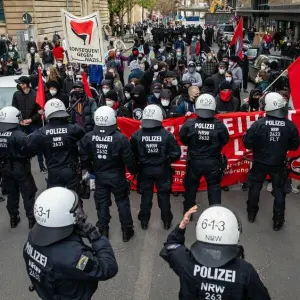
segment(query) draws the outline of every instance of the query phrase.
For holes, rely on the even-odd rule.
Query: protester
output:
[[[31,47],[28,54],[27,53],[26,58],[28,69],[28,74],[30,75],[34,72],[35,68],[35,64],[42,64],[42,60],[36,50],[36,48],[32,47]]]
[[[240,110],[240,102],[233,94],[232,87],[230,83],[226,81],[225,81],[221,83],[219,88],[219,92],[216,98],[216,112],[221,113],[236,112]]]

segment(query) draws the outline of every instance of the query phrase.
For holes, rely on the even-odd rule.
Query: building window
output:
[[[3,0],[0,0],[0,22],[5,22],[5,16],[4,11]]]

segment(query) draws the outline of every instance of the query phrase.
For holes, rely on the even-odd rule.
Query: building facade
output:
[[[244,27],[246,28],[250,25],[255,25],[255,27],[261,31],[267,30],[272,31],[280,30],[284,32],[290,28],[292,32],[292,40],[298,41],[300,37],[299,35],[300,23],[300,0],[237,0],[237,4],[236,9],[237,14],[244,17]]]
[[[0,0],[0,33],[15,37],[22,31],[28,31],[29,34],[34,36],[36,41],[41,41],[46,36],[51,40],[55,31],[62,33],[61,9],[64,9],[77,16],[83,16],[96,11],[99,11],[102,22],[102,24],[108,24],[109,18],[108,4],[107,0],[26,0]],[[23,22],[22,17],[25,12],[28,12],[32,17],[32,23],[28,26]]]

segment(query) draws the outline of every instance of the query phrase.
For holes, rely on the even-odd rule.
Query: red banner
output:
[[[222,182],[222,186],[230,186],[238,183],[242,183],[246,181],[251,162],[247,158],[247,157],[251,158],[251,153],[243,146],[242,137],[246,131],[259,117],[264,115],[264,112],[244,113],[240,112],[238,113],[230,113],[217,115],[218,118],[223,121],[229,131],[230,137],[229,143],[223,148],[223,152],[228,159],[228,165]],[[187,117],[171,118],[163,121],[163,126],[174,135],[181,148],[182,154],[180,160],[171,165],[175,168],[175,174],[173,178],[173,183],[172,190],[176,192],[184,191],[183,183],[183,179],[185,175],[185,167],[187,155],[187,147],[181,144],[179,136],[179,130],[187,119],[194,116]],[[131,135],[140,128],[140,122],[132,119],[122,118],[118,117],[118,125],[122,133],[130,139]],[[291,171],[290,177],[300,180],[300,148],[296,151],[291,151],[287,154],[290,159]],[[292,120],[300,131],[300,110],[289,110],[288,119]],[[128,178],[132,180],[132,189],[136,189],[136,183],[131,175],[128,173]],[[205,181],[202,177],[200,184],[199,189],[205,189]]]

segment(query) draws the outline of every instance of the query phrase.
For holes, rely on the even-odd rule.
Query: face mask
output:
[[[192,41],[195,41],[195,38],[193,36]]]
[[[154,96],[158,99],[160,97],[160,93],[154,93]]]
[[[154,65],[153,68],[154,70],[158,70],[158,65]]]
[[[181,52],[177,52],[177,54],[176,52],[177,56],[181,56]]]
[[[186,38],[186,35],[184,33],[183,37]]]
[[[36,50],[32,49],[30,51],[31,54],[35,53],[35,51]]]
[[[107,93],[110,89],[103,88],[105,89],[102,89],[104,95],[108,94]]]
[[[229,66],[233,66],[234,64],[234,62],[230,61],[229,64]]]
[[[110,100],[106,100],[106,105],[110,107],[113,107],[114,103],[114,101]]]
[[[85,94],[84,91],[77,91],[73,93],[75,94],[74,95],[78,98],[83,98]]]
[[[13,48],[14,47],[9,47],[9,50],[12,50]]]
[[[176,80],[175,78],[172,82],[173,87],[174,86],[177,86],[178,84],[177,78]]]
[[[222,50],[226,50],[226,47],[222,47]]]
[[[49,48],[45,48],[45,50],[47,53],[50,49]]]
[[[291,43],[287,43],[287,46],[291,46]]]
[[[223,75],[224,73],[225,75],[225,69],[219,69],[219,74]]]
[[[55,96],[57,94],[57,90],[49,90],[50,94],[53,96]]]
[[[30,41],[33,42],[34,41],[31,37]]]
[[[197,36],[197,39],[200,40],[200,36]]]
[[[212,56],[208,56],[207,59],[209,61],[213,60],[212,59]]]
[[[68,71],[68,74],[71,78],[73,75],[73,71]]]
[[[220,97],[222,101],[227,102],[229,101],[231,97],[232,91],[220,91]]]
[[[62,63],[57,63],[57,65],[59,68],[62,67]]]
[[[261,70],[265,70],[266,68],[266,66],[265,65],[261,65]]]
[[[159,73],[160,72],[154,72],[154,76],[157,77]]]
[[[170,100],[168,99],[161,99],[161,102],[162,106],[168,106],[170,102]]]
[[[120,56],[120,52],[116,52],[116,55],[119,56]]]
[[[201,67],[199,66],[195,68],[197,69],[195,70],[200,71],[201,69]]]
[[[255,80],[256,84],[257,83],[261,82],[261,78],[260,77],[256,77]]]
[[[130,99],[130,93],[126,92],[125,91],[125,95],[126,99]]]
[[[231,82],[232,81],[232,77],[225,77],[226,81]]]
[[[180,41],[183,39],[181,38],[177,39]]]
[[[136,55],[137,57],[138,53],[137,51],[133,51],[132,53],[135,57]]]
[[[48,71],[46,73],[48,77],[50,75],[50,71]]]
[[[144,58],[142,57],[138,57],[139,60],[142,60]]]
[[[188,69],[190,73],[193,73],[195,71],[195,67],[189,67]]]

